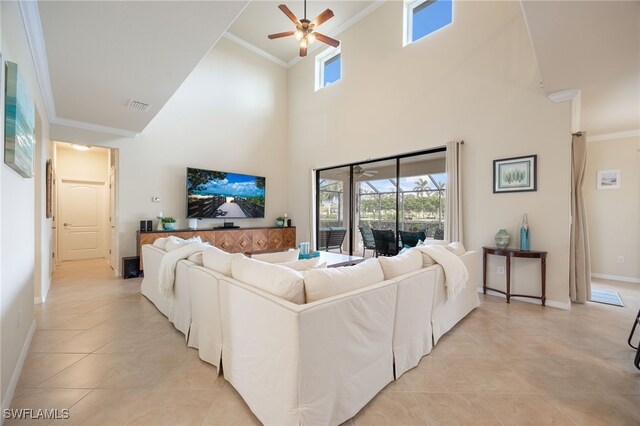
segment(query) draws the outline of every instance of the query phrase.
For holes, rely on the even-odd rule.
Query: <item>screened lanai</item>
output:
[[[423,231],[428,239],[443,239],[444,231],[446,190],[445,152],[437,152],[426,154],[388,159],[345,166],[318,171],[317,179],[317,218],[318,240],[323,244],[319,249],[371,256],[376,250],[366,251],[362,239],[362,228],[391,231],[399,246],[401,245],[399,233]],[[345,236],[339,247],[333,242],[332,247],[325,247],[326,235],[335,235],[337,231]]]

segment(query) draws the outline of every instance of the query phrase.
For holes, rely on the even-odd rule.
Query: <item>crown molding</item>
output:
[[[375,0],[370,5],[346,21],[341,25],[332,31],[327,33],[326,35],[335,39],[340,34],[361,20],[386,3],[387,0]],[[297,56],[286,64],[288,69],[295,65],[303,59],[303,57]],[[325,46],[321,43],[316,43],[308,48],[308,54],[318,50],[321,47]]]
[[[61,117],[57,117],[51,121],[51,124],[74,128],[102,133],[110,134],[123,137],[134,138],[138,136],[139,132],[132,131],[93,123],[63,118]]]
[[[223,37],[263,57],[285,68],[288,68],[288,64],[284,61],[258,47],[235,35],[228,31],[223,34]]]
[[[579,89],[568,89],[566,90],[558,91],[547,95],[548,99],[555,103],[560,102],[573,100],[575,97],[579,95],[580,91]]]
[[[49,123],[64,126],[110,134],[132,138],[136,137],[139,133],[123,129],[106,126],[94,123],[85,122],[64,118],[57,115],[52,89],[44,38],[39,11],[36,0],[22,0],[18,2],[34,67],[36,72],[36,77],[41,95],[43,99],[45,108]]]
[[[604,134],[597,135],[591,136],[587,136],[587,142],[592,142],[605,141],[619,139],[634,137],[640,137],[640,128],[635,130],[626,131]]]
[[[32,0],[18,2],[33,62],[40,91],[42,96],[49,121],[53,122],[57,116],[50,81],[50,77],[43,34],[37,1]]]

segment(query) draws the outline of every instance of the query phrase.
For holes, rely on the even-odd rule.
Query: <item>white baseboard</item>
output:
[[[636,283],[640,284],[640,278],[623,276],[604,274],[592,273],[591,276],[593,278],[597,278],[618,281],[633,283]]]
[[[11,404],[20,375],[28,352],[33,335],[36,329],[36,322],[34,318],[31,326],[24,344],[19,358],[12,375],[5,397],[2,402],[2,413],[5,409],[9,409]],[[4,416],[0,416],[0,424],[4,423]]]
[[[547,299],[544,304],[549,307],[556,308],[564,310],[571,310],[571,303],[569,302],[564,303],[552,300]],[[514,297],[512,295],[511,299],[533,304],[541,305],[541,301],[537,299]],[[506,295],[491,290],[487,290],[487,294],[489,295],[501,297],[506,299]],[[482,286],[477,288],[478,293],[483,293]]]

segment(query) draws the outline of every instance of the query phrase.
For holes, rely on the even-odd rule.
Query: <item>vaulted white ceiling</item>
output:
[[[568,89],[581,89],[581,128],[591,134],[605,134],[640,130],[640,1],[522,1],[523,9],[538,61],[545,92],[549,94]]]
[[[242,1],[38,1],[38,7],[46,57],[39,66],[39,74],[48,71],[50,90],[47,108],[50,120],[54,123],[124,135],[135,135],[143,130],[248,3]],[[152,105],[147,113],[126,108],[130,98]],[[31,27],[39,23],[32,19]]]
[[[121,135],[133,136],[143,130],[222,34],[283,66],[291,66],[299,60],[297,44],[293,38],[269,40],[267,34],[291,30],[294,26],[277,7],[280,1],[71,1],[42,0],[36,2],[20,2],[29,35],[50,121],[59,125]],[[592,135],[640,129],[640,1],[531,1],[525,0],[522,4],[547,94],[566,89],[582,89],[582,128]],[[329,7],[336,15],[320,27],[321,32],[339,39],[340,33],[382,4],[385,0],[353,0],[333,1],[313,0],[308,2],[307,18],[311,19]],[[125,106],[132,99],[151,104],[150,112],[133,111]],[[283,1],[300,19],[303,15],[303,4],[301,0]],[[317,41],[310,49],[310,56],[323,45]],[[387,18],[402,20],[401,16]]]

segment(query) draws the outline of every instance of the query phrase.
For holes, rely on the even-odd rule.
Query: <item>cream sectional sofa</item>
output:
[[[311,271],[305,275],[278,265],[271,265],[236,255],[216,253],[209,263],[205,252],[202,266],[181,260],[186,269],[176,277],[175,307],[183,304],[183,287],[188,290],[190,322],[187,333],[189,346],[199,348],[200,358],[223,369],[224,376],[242,396],[255,415],[265,424],[339,424],[352,417],[386,385],[417,365],[422,357],[430,352],[437,340],[479,304],[477,291],[480,281],[481,255],[477,252],[467,252],[460,256],[470,275],[465,290],[452,299],[447,299],[444,272],[440,265],[426,266],[413,264],[409,270],[383,271],[377,259],[366,261],[367,265],[341,268],[346,276],[344,283],[355,286],[349,291],[324,298],[322,285],[313,285],[315,277],[337,273]],[[362,286],[350,274],[359,267],[368,269]],[[153,256],[159,254],[143,247],[143,255]],[[144,257],[146,271],[154,266]],[[300,303],[301,289],[308,303]],[[162,302],[157,303],[150,297],[161,311]],[[336,283],[343,279],[335,274]],[[147,297],[153,293],[147,288]]]

